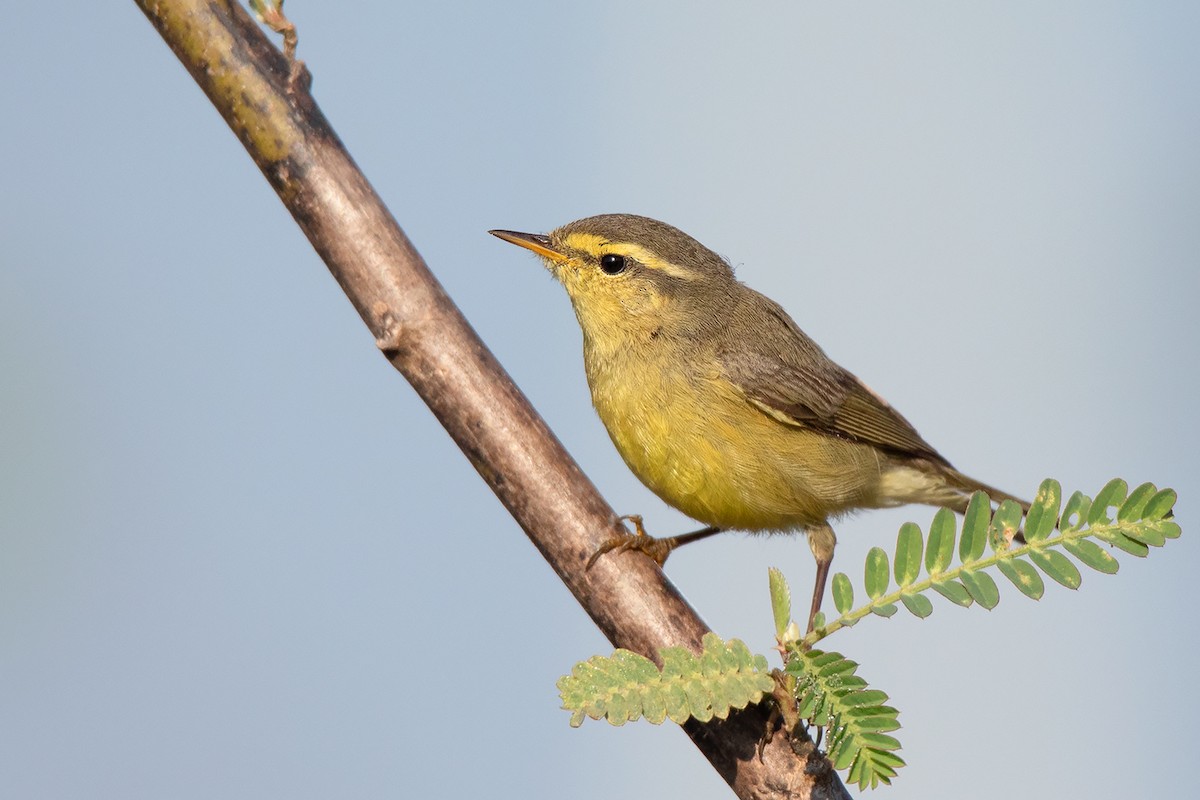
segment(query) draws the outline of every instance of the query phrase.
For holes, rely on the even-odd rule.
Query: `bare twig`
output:
[[[614,514],[461,316],[344,148],[303,85],[298,92],[289,62],[275,50],[242,7],[231,0],[137,0],[137,3],[237,135],[348,296],[390,361],[410,382],[597,625],[614,644],[653,657],[661,647],[679,644],[698,651],[706,626],[651,561],[637,554],[613,555],[584,570],[589,555],[613,533]],[[688,723],[684,729],[740,797],[847,797],[845,789],[820,758],[797,758],[785,736],[774,736],[759,758],[756,749],[767,722],[767,711],[754,707],[715,724]]]

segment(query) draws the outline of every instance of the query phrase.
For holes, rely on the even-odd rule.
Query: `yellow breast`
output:
[[[744,530],[785,530],[817,525],[849,507],[871,505],[883,467],[873,449],[781,423],[751,406],[719,372],[715,365],[679,364],[661,358],[652,364],[627,359],[620,353],[598,353],[584,349],[594,405],[622,457],[639,479],[667,503],[705,524]]]

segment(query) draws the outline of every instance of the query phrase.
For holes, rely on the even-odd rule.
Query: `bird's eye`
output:
[[[613,275],[621,274],[626,268],[626,260],[624,256],[617,254],[607,254],[601,257],[600,264],[601,268],[606,274]]]

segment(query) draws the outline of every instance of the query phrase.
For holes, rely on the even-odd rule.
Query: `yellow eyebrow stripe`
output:
[[[577,232],[571,232],[562,240],[566,248],[585,252],[598,257],[610,253],[627,256],[643,266],[683,280],[691,280],[695,277],[694,273],[686,268],[660,258],[651,251],[637,244],[609,240],[596,234]]]

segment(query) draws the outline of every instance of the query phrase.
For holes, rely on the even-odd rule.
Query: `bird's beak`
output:
[[[553,249],[549,238],[545,235],[502,230],[491,230],[489,233],[503,240],[527,249],[542,257],[558,263],[570,260],[567,256]]]

